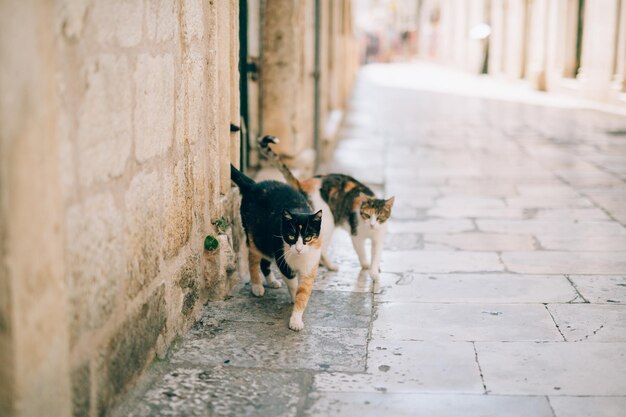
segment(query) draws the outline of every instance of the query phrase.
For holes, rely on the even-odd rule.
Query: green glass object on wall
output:
[[[212,251],[216,250],[219,246],[219,242],[218,241],[214,236],[209,235],[205,237],[204,244],[204,249],[207,251]]]

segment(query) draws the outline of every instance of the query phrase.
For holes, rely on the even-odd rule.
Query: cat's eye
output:
[[[370,218],[370,215],[367,213],[362,213],[362,216],[365,218]]]
[[[292,235],[288,235],[288,239],[290,240],[294,240],[295,238],[296,237]]]
[[[312,236],[306,236],[304,239],[305,242],[308,242],[312,240]]]

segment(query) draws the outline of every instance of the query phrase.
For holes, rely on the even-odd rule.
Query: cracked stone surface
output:
[[[626,373],[626,354],[623,343],[609,343],[583,342],[561,343],[557,342],[545,343],[514,342],[510,343],[488,342],[476,342],[476,349],[487,389],[490,393],[509,395],[544,395],[601,396],[605,395],[623,396],[626,389],[626,381],[623,377]]]
[[[221,366],[203,368],[196,366],[191,368],[187,367],[176,367],[168,372],[162,374],[160,379],[142,394],[144,400],[121,409],[120,412],[129,417],[166,416],[255,416],[262,417],[270,415],[275,416],[294,416],[309,384],[307,375],[303,374],[266,371],[260,372],[250,369]]]
[[[313,399],[312,405],[305,412],[304,416],[358,416],[362,417],[403,416],[454,417],[479,417],[505,415],[509,417],[553,417],[549,402],[545,397],[466,395],[433,394],[363,393],[343,393],[316,393],[312,395]],[[606,414],[607,417],[616,417],[622,414]],[[561,414],[565,416],[574,416],[574,414]]]
[[[375,299],[380,302],[384,302],[465,303],[530,303],[569,302],[577,297],[577,293],[568,280],[564,275],[538,275],[494,274],[426,274],[407,273],[403,274],[382,274]]]
[[[336,231],[329,256],[341,268],[335,272],[320,269],[304,319],[306,327],[301,333],[287,329],[291,305],[286,288],[266,290],[264,298],[252,297],[246,277],[226,301],[208,303],[196,325],[144,374],[116,411],[114,416],[385,416],[422,415],[432,417],[526,416],[547,417],[623,417],[626,405],[626,136],[608,132],[626,131],[626,117],[578,107],[576,103],[526,91],[520,87],[418,63],[368,66],[362,71],[342,127],[333,160],[321,171],[344,172],[370,185],[380,196],[396,196],[378,281],[361,269],[347,232]],[[463,85],[464,95],[455,95],[448,85]]]
[[[582,305],[574,304],[556,304],[547,306],[567,341],[612,342],[626,342],[626,305],[608,305],[586,304]]]
[[[377,318],[373,325],[372,338],[399,340],[474,341],[491,341],[495,340],[508,341],[558,341],[562,339],[549,313],[542,304],[523,305],[505,304],[483,304],[473,303],[469,304],[455,303],[380,303],[377,307]]]
[[[467,393],[482,393],[483,389],[479,369],[474,359],[475,353],[473,343],[449,343],[371,340],[368,349],[368,368],[366,373],[357,374],[351,373],[323,373],[315,376],[314,387],[317,391],[340,392],[437,392],[453,391]]]

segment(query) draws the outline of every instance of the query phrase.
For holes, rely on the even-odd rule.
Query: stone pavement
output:
[[[441,416],[624,417],[626,411],[626,119],[534,93],[512,86],[415,64],[398,64],[364,68],[356,89],[331,169],[353,174],[386,196],[397,196],[379,283],[360,271],[346,233],[337,232],[331,254],[340,266],[339,273],[321,272],[305,316],[306,329],[298,334],[286,328],[291,308],[286,289],[268,290],[262,299],[253,298],[246,284],[224,302],[209,303],[196,326],[147,372],[115,415],[122,416]]]

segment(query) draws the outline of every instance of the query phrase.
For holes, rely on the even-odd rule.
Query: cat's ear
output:
[[[287,209],[283,209],[282,216],[284,220],[291,221],[293,220],[293,216]]]
[[[395,200],[395,196],[393,196],[385,201],[385,208],[386,206],[387,210],[391,210],[391,209],[393,205]]]
[[[316,222],[321,222],[322,220],[322,210],[319,210],[319,211],[312,215],[312,220]]]

